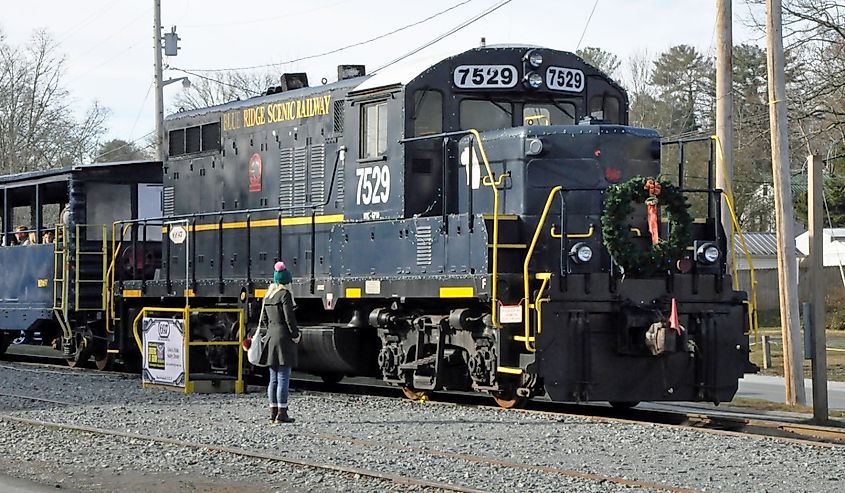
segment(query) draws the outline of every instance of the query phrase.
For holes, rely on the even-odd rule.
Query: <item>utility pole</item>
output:
[[[154,24],[153,29],[154,51],[155,102],[155,151],[156,159],[163,162],[165,157],[164,146],[164,120],[163,97],[162,53],[161,12],[161,0],[153,0],[154,6]]]
[[[784,373],[786,388],[786,403],[793,405],[806,403],[803,379],[803,370],[801,345],[798,302],[797,261],[795,250],[794,213],[791,198],[790,159],[787,126],[787,109],[785,89],[784,58],[782,27],[782,0],[766,0],[767,10],[766,24],[769,110],[776,220],[778,271],[780,298],[780,309],[784,359]]]
[[[733,117],[732,88],[732,0],[716,0],[716,127],[717,145],[720,151],[716,155],[717,163],[715,172],[716,182],[716,187],[732,194],[731,185],[733,176],[732,153],[732,121]],[[734,241],[732,218],[724,197],[722,201],[721,212],[721,221],[727,240],[727,247],[732,249]],[[725,256],[726,261],[731,262],[732,256],[729,251]]]
[[[811,299],[812,313],[811,321],[812,335],[812,354],[813,409],[814,421],[818,423],[826,423],[829,417],[827,386],[827,373],[825,323],[825,316],[823,270],[823,186],[822,173],[823,163],[820,156],[809,155],[808,160],[809,179],[808,186],[809,258],[810,264]]]

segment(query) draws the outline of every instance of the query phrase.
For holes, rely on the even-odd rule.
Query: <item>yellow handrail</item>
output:
[[[595,231],[595,224],[591,224],[587,232],[583,233],[569,233],[565,235],[569,239],[578,239],[591,238]],[[562,239],[564,233],[560,232],[561,233],[556,232],[556,227],[557,226],[553,225],[550,231],[551,237],[557,239]]]
[[[524,299],[525,303],[524,310],[524,322],[525,345],[528,351],[534,351],[528,339],[530,335],[530,309],[529,302],[530,298],[529,285],[529,265],[550,209],[555,195],[562,190],[562,186],[556,186],[550,191],[536,228],[525,258],[523,268]]]
[[[733,226],[738,234],[749,268],[751,295],[749,315],[749,324],[754,333],[755,341],[758,337],[759,331],[758,322],[756,289],[757,285],[756,275],[751,256],[744,237],[744,234],[736,216],[732,192],[732,186],[729,179],[725,163],[724,154],[721,139],[716,135],[712,135],[710,138],[716,142],[719,153],[721,159],[717,160],[721,163],[725,184],[725,201],[730,213]],[[734,289],[738,291],[739,287],[738,272],[736,262],[736,254],[733,247],[733,236],[732,234],[727,243],[732,258],[731,267],[733,278]]]
[[[493,327],[500,327],[497,311],[498,260],[499,208],[499,192],[498,187],[501,183],[504,175],[500,176],[498,183],[493,173],[479,132],[475,129],[469,129],[468,132],[472,134],[478,143],[479,150],[487,173],[487,180],[482,180],[483,184],[491,187],[494,197],[493,236],[493,255],[491,301],[492,321]],[[472,166],[474,149],[470,149],[470,153],[468,166]]]
[[[143,307],[133,321],[132,326],[132,333],[143,359],[144,350],[141,338],[138,332],[139,322],[149,313],[181,313],[185,324],[183,347],[185,382],[184,393],[192,392],[194,386],[190,379],[190,346],[237,346],[238,358],[238,367],[235,393],[244,393],[243,366],[243,352],[242,347],[245,334],[245,327],[246,323],[243,309],[237,308],[196,308],[186,304],[183,308],[159,307]],[[238,337],[236,341],[191,341],[191,330],[190,317],[191,313],[238,313]]]
[[[116,228],[119,222],[112,223],[112,258],[107,271],[108,283],[108,304],[105,315],[106,319],[106,328],[107,332],[113,332],[111,325],[115,318],[114,288],[115,282],[115,272],[114,270],[119,251],[122,246],[123,237],[133,224],[125,224],[121,232],[120,241],[116,241]]]

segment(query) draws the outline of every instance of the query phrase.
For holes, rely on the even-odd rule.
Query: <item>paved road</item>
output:
[[[759,399],[777,402],[783,402],[785,397],[784,379],[780,377],[756,375],[747,375],[740,381],[737,396],[741,397]],[[828,401],[830,409],[845,410],[845,382],[828,382]],[[812,383],[810,379],[805,379],[805,387],[807,398],[807,405],[812,405]]]

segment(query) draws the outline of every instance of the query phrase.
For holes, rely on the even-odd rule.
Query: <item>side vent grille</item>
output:
[[[312,204],[322,204],[325,200],[326,195],[325,172],[325,145],[311,145],[310,164],[310,200]],[[320,214],[324,213],[324,206],[320,206],[316,212]]]
[[[432,264],[432,230],[431,226],[417,226],[416,231],[416,262],[418,266],[427,266]]]
[[[173,216],[175,209],[175,190],[173,186],[164,186],[162,191],[163,203],[163,211],[165,216]]]
[[[303,146],[301,147],[294,147],[293,152],[293,207],[304,205],[307,201],[307,182],[308,176],[307,147]],[[305,210],[300,208],[292,211],[294,215],[301,215],[305,213]]]
[[[343,133],[344,127],[344,100],[338,100],[333,102],[334,114],[334,133]]]
[[[279,196],[279,205],[284,209],[282,212],[283,216],[291,216],[293,211],[289,210],[293,203],[293,182],[294,178],[293,167],[293,149],[289,148],[282,148],[280,151],[280,157]]]
[[[344,201],[345,179],[345,175],[344,171],[345,165],[344,161],[338,162],[337,173],[335,180],[336,196],[335,194],[336,199],[335,206],[342,209]]]

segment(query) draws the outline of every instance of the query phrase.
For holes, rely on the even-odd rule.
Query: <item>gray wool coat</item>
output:
[[[277,291],[270,289],[264,299],[264,308],[266,316],[268,341],[260,361],[268,366],[289,366],[293,367],[297,365],[297,346],[295,342],[300,336],[294,312],[293,299],[289,290],[282,288]]]

